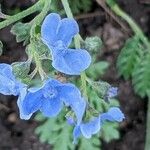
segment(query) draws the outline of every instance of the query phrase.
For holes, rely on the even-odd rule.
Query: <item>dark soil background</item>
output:
[[[103,79],[114,85],[119,87],[119,97],[121,108],[125,114],[126,119],[120,126],[121,140],[115,140],[109,143],[103,142],[103,150],[144,150],[145,133],[146,115],[147,106],[146,98],[144,101],[135,95],[130,81],[126,81],[122,78],[117,75],[117,71],[115,66],[117,57],[121,48],[125,41],[131,33],[129,29],[129,33],[124,32],[120,26],[95,2],[91,13],[95,15],[88,15],[90,14],[80,15],[76,17],[80,25],[81,32],[84,37],[92,35],[96,35],[101,36],[105,45],[103,48],[103,54],[99,58],[102,60],[107,60],[111,64],[105,75]],[[0,95],[0,150],[49,150],[50,146],[39,142],[38,137],[34,133],[34,128],[38,125],[34,120],[26,121],[20,120],[18,114],[18,109],[16,105],[16,98],[11,96],[6,96]],[[118,0],[118,2],[122,8],[124,10],[131,16],[133,17],[147,35],[150,36],[150,7],[148,0]],[[4,51],[2,56],[0,56],[0,62],[11,63],[15,61],[21,60],[25,60],[26,56],[24,50],[26,49],[21,44],[17,44],[14,36],[10,32],[10,27],[0,30],[0,39],[4,44]],[[33,2],[29,1],[19,0],[0,0],[1,5],[4,12],[9,12],[11,15],[11,11],[17,8],[24,9],[30,6]],[[123,22],[128,29],[128,25]]]

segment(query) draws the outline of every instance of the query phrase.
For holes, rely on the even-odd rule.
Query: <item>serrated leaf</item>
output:
[[[114,139],[119,139],[120,135],[118,129],[119,126],[118,123],[110,122],[105,122],[102,127],[101,135],[103,139],[107,142],[109,142]]]
[[[57,150],[71,150],[75,148],[75,146],[72,142],[72,133],[71,135],[72,131],[71,126],[70,126],[66,124],[65,124],[61,131],[60,130],[59,137],[58,136],[57,140],[53,146],[55,147],[52,149]]]
[[[19,42],[23,42],[24,40],[24,45],[26,45],[29,41],[30,36],[30,32],[31,24],[27,23],[23,23],[19,22],[15,24],[11,29],[11,33],[15,35],[16,35],[16,41]]]
[[[35,133],[38,134],[41,142],[45,142],[53,145],[53,150],[72,150],[76,147],[75,146],[72,142],[73,142],[72,135],[72,127],[69,125],[67,123],[63,116],[64,115],[63,113],[58,116],[60,117],[55,118],[51,118],[47,119],[43,117],[41,116],[43,115],[38,114],[35,119],[37,120],[44,121],[43,123],[36,128]]]
[[[82,150],[101,150],[101,142],[99,138],[99,135],[96,135],[94,136],[90,139],[81,138],[79,143],[80,143],[79,149]]]
[[[139,38],[136,36],[134,36],[134,37],[127,40],[124,47],[122,49],[120,54],[119,55],[117,62],[117,67],[119,71],[119,74],[124,76],[125,79],[129,79],[130,76],[131,78],[131,76],[136,64],[137,64],[139,60],[142,56],[143,54],[143,50],[142,46],[139,41]]]
[[[135,92],[141,96],[142,97],[143,97],[147,96],[149,91],[150,91],[150,68],[149,70],[150,66],[150,55],[149,53],[143,56],[143,57],[136,66],[134,70],[133,69],[132,77],[132,81],[134,86]]]
[[[105,61],[102,61],[95,63],[90,66],[86,73],[87,73],[87,75],[93,79],[96,79],[104,74],[109,65],[109,63]]]

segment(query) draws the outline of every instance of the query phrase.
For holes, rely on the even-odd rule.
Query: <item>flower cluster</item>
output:
[[[72,122],[75,126],[73,133],[74,137],[74,142],[82,134],[84,137],[89,138],[100,130],[102,124],[105,120],[112,121],[117,121],[119,122],[123,120],[124,116],[120,110],[120,109],[115,107],[108,110],[108,112],[100,114],[96,116],[92,116],[91,119],[84,121],[84,117],[88,107],[88,105],[85,100],[80,91],[76,86],[70,83],[62,83],[55,79],[50,78],[46,79],[40,87],[30,87],[20,81],[14,76],[12,66],[7,64],[2,63],[0,66],[0,93],[7,95],[14,95],[19,97],[17,103],[19,108],[20,114],[20,118],[25,119],[29,119],[32,115],[34,113],[39,110],[47,117],[54,117],[58,115],[64,106],[70,108],[74,115],[74,118],[70,118],[69,122]],[[41,27],[41,37],[43,41],[49,48],[52,56],[52,65],[56,70],[69,75],[78,75],[87,68],[88,68],[91,62],[91,58],[89,54],[86,50],[82,49],[72,49],[68,48],[71,42],[73,37],[79,32],[78,25],[74,19],[70,19],[66,18],[61,20],[60,16],[54,13],[50,13],[45,19]],[[107,96],[112,97],[116,95],[116,89],[110,89]]]

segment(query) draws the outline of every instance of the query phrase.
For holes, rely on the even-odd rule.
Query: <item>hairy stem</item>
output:
[[[33,22],[30,33],[31,35],[31,39],[35,34],[35,29],[37,25],[40,25],[44,18],[47,14],[50,9],[51,1],[52,0],[47,0],[46,2],[45,0],[44,6],[40,14],[34,18],[32,22]]]
[[[48,0],[44,2],[44,6],[40,14],[35,17],[33,21],[30,33],[31,37],[30,40],[31,44],[32,42],[34,43],[35,38],[36,40],[36,36],[35,29],[36,31],[36,26],[40,25],[44,18],[47,14],[50,9],[51,1],[52,0]],[[40,76],[43,81],[46,76],[46,73],[44,71],[42,67],[42,63],[41,62],[40,57],[36,51],[37,51],[35,44],[32,49],[33,57],[35,61],[36,65],[36,69],[39,73]]]
[[[66,13],[68,18],[73,18],[73,15],[71,10],[69,6],[68,0],[61,0]],[[86,82],[86,76],[85,72],[82,72],[81,75],[81,80],[82,84],[81,87],[82,85],[83,95],[86,99],[87,97]],[[74,39],[75,41],[75,48],[80,48],[80,40],[81,38],[79,34],[77,34]]]
[[[114,0],[106,0],[107,3],[110,7],[115,13],[116,14],[125,20],[129,25],[134,32],[136,36],[137,35],[143,43],[143,45],[144,43],[146,47],[147,45],[147,48],[150,48],[150,43],[147,38],[144,34],[141,29],[130,16],[123,11],[117,4]]]
[[[13,23],[14,23],[19,20],[39,10],[40,10],[43,5],[43,2],[39,1],[38,2],[29,8],[17,14],[12,16],[8,16],[5,21],[0,22],[0,29],[1,29]]]

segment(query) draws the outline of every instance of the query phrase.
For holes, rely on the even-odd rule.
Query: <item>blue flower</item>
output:
[[[81,122],[85,109],[85,101],[81,98],[81,94],[79,90],[72,84],[68,83],[64,83],[64,84],[56,80],[52,79],[48,79],[42,87],[38,88],[32,88],[28,89],[28,93],[23,92],[23,93],[18,102],[22,119],[29,119],[32,114],[38,110],[40,110],[44,115],[45,116],[49,117],[53,117],[59,114],[59,113],[63,107],[63,104],[72,108],[76,115],[78,124]]]
[[[89,54],[86,50],[82,49],[72,49],[68,48],[71,42],[73,37],[79,32],[79,30],[77,22],[73,19],[67,18],[61,19],[59,15],[54,13],[50,13],[45,19],[42,25],[41,30],[41,34],[43,42],[48,46],[51,51],[52,59],[52,66],[57,70],[63,73],[71,75],[78,75],[83,71],[88,68],[91,62],[91,58]]]
[[[25,85],[20,82],[17,79],[16,81],[14,74],[13,76],[12,66],[8,64],[3,63],[1,64],[0,65],[0,93],[4,94],[5,95],[13,95],[15,96],[19,95],[20,92],[23,87],[25,87]]]
[[[123,121],[123,120],[125,117],[121,110],[117,107],[111,107],[108,111],[108,112],[102,114],[101,117],[101,121],[104,122],[105,120],[110,121],[115,121],[119,122]]]
[[[78,125],[76,125],[73,132],[74,142],[75,144],[77,141],[77,140],[81,134],[86,138],[91,138],[92,135],[98,133],[100,131],[101,127],[106,120],[109,121],[113,121],[111,122],[115,121],[120,122],[125,118],[123,114],[120,109],[116,107],[113,107],[109,109],[108,112],[100,114],[99,116],[95,117],[94,117],[88,122],[82,122]]]
[[[107,92],[107,95],[106,95],[108,99],[111,98],[115,97],[116,95],[117,97],[118,92],[118,88],[116,87],[110,87]]]

